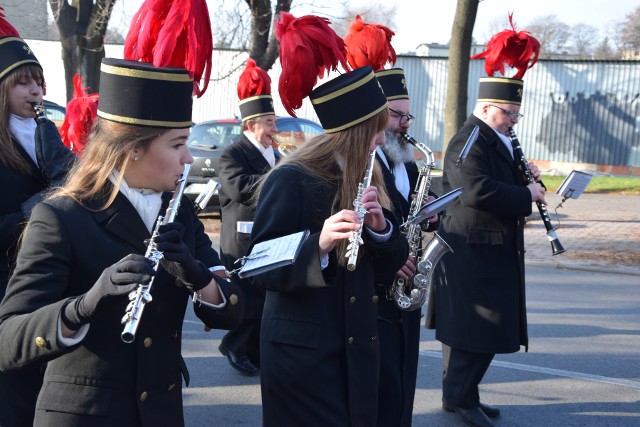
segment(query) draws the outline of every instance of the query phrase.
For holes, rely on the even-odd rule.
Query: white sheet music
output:
[[[593,177],[591,174],[579,171],[573,170],[567,177],[555,192],[565,198],[570,198],[577,199],[581,195],[588,185]]]
[[[243,266],[237,275],[241,278],[245,278],[286,265],[293,264],[301,248],[303,243],[309,235],[309,230],[303,231],[265,241],[259,243],[254,246],[251,252],[246,258]]]

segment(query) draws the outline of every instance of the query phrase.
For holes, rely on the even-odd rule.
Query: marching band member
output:
[[[363,67],[344,74],[313,89],[317,77],[340,63],[347,71],[343,41],[328,27],[328,20],[311,16],[296,18],[284,12],[277,26],[283,69],[279,84],[284,106],[292,116],[307,94],[325,131],[284,158],[267,176],[261,185],[251,240],[252,245],[267,240],[307,229],[310,233],[295,263],[254,277],[254,284],[267,289],[261,332],[261,381],[264,426],[300,425],[311,426],[375,426],[378,383],[379,346],[377,335],[377,307],[379,299],[375,292],[375,284],[388,281],[405,262],[408,251],[406,240],[399,235],[397,222],[388,210],[390,203],[377,165],[369,165],[373,150],[383,142],[388,119],[387,103],[371,68]],[[362,244],[354,271],[347,268],[347,243],[361,229]],[[362,225],[352,205],[358,196],[358,185],[368,172],[372,173],[371,186],[365,188],[359,200],[366,211]]]

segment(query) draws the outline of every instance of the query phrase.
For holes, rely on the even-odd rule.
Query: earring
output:
[[[137,157],[136,155],[133,160],[136,161],[139,159],[138,155]]]

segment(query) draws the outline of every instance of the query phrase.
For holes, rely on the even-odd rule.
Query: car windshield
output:
[[[239,123],[235,122],[214,122],[210,123],[204,123],[193,126],[188,141],[188,145],[194,147],[210,149],[215,150],[223,148],[237,140],[241,133],[241,128]]]

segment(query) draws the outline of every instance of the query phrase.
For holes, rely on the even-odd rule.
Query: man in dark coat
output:
[[[241,97],[240,110],[243,119],[242,124],[243,133],[237,142],[228,147],[221,155],[219,181],[221,185],[220,196],[222,222],[220,241],[221,257],[226,268],[230,271],[240,266],[236,261],[246,255],[255,212],[253,197],[257,181],[275,165],[276,154],[272,146],[273,140],[272,136],[277,132],[275,115],[271,96],[267,93],[270,89],[270,80],[267,74],[257,66],[253,60],[249,59],[238,84],[238,92]],[[231,330],[223,337],[219,349],[227,358],[233,368],[246,375],[257,375],[259,371],[260,355],[259,349],[260,323],[264,302],[264,290],[251,285],[248,280],[232,275],[231,280],[243,289],[247,302],[244,318],[239,326]],[[249,90],[255,86],[255,80],[247,81],[248,77],[257,77],[263,81],[263,90],[258,93]]]
[[[495,354],[517,352],[521,346],[528,347],[525,298],[524,243],[523,229],[525,217],[532,212],[532,202],[544,200],[544,188],[537,182],[526,186],[513,153],[512,144],[507,135],[509,130],[522,117],[519,113],[522,91],[522,80],[507,78],[482,78],[480,84],[480,94],[473,113],[449,143],[444,159],[443,192],[462,186],[464,192],[443,215],[439,233],[453,249],[454,255],[443,258],[436,269],[433,291],[435,303],[429,306],[427,327],[436,328],[436,338],[443,344],[443,409],[456,412],[469,426],[493,426],[490,419],[499,415],[499,410],[480,402],[478,386]],[[455,164],[476,125],[479,129],[479,135],[472,145],[464,162],[459,167]],[[539,179],[539,169],[531,164],[530,168],[534,178]]]
[[[378,413],[378,426],[411,426],[418,365],[420,331],[421,307],[410,311],[401,310],[388,293],[393,281],[386,283],[379,283],[376,287],[376,292],[380,299],[378,319],[381,354]],[[396,68],[375,72],[389,102],[389,123],[386,133],[386,143],[377,149],[377,158],[382,170],[386,188],[393,203],[394,212],[400,223],[409,216],[413,192],[419,178],[419,171],[413,156],[414,150],[409,143],[402,140],[402,134],[406,133],[415,118],[409,113],[409,96],[403,69]],[[412,277],[415,272],[415,259],[407,259],[403,270],[407,276]],[[423,224],[423,230],[430,231],[437,229],[438,216],[436,216]],[[430,200],[435,196],[431,191]]]

